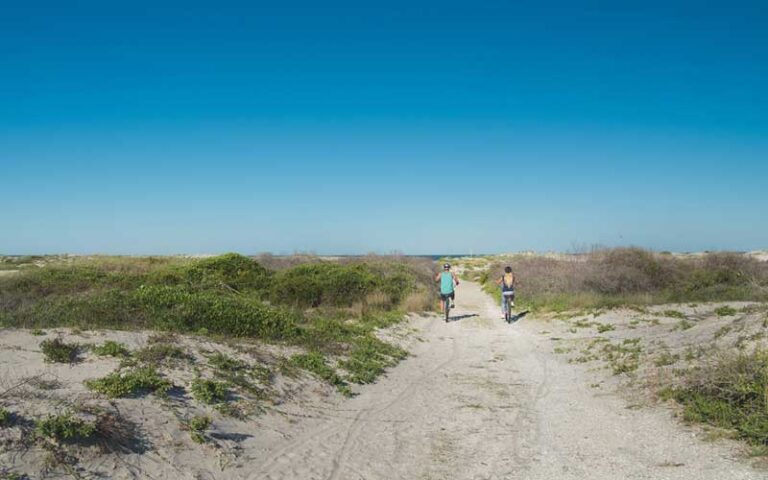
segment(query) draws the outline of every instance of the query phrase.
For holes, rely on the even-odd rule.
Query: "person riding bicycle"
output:
[[[510,310],[514,305],[515,285],[516,279],[511,267],[507,265],[504,270],[504,274],[496,281],[496,284],[501,286],[502,290],[501,305],[501,317],[505,319],[505,301],[508,297],[510,304]]]
[[[438,273],[434,278],[436,282],[440,281],[441,308],[441,312],[445,311],[446,302],[450,300],[455,300],[455,291],[454,286],[459,286],[459,281],[455,274],[451,270],[451,265],[447,263],[443,267],[443,271]],[[450,308],[454,308],[453,302]]]

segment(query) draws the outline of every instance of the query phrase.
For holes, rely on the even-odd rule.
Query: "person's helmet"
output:
[[[445,263],[443,266],[444,269],[450,269],[451,267],[452,266],[448,263]]]
[[[506,266],[504,269],[505,273],[511,273],[512,271],[511,267],[510,266]]]

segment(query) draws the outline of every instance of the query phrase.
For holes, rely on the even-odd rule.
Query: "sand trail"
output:
[[[341,403],[339,411],[289,434],[286,439],[267,446],[254,458],[249,479],[321,479],[325,480],[384,479],[590,479],[599,478],[732,479],[765,478],[765,473],[756,471],[721,445],[702,442],[670,418],[669,412],[651,408],[631,410],[620,397],[591,389],[581,370],[555,357],[548,339],[537,333],[543,326],[530,316],[511,326],[504,323],[491,299],[475,283],[465,282],[459,287],[454,319],[447,324],[437,317],[414,319],[422,341],[413,343],[411,356],[376,384],[365,387],[359,396]]]

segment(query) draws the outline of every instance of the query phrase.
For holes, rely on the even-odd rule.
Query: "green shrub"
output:
[[[42,437],[57,440],[81,440],[89,438],[95,433],[95,424],[75,417],[70,413],[56,415],[49,415],[45,418],[37,421],[35,427],[36,433]]]
[[[33,329],[30,333],[35,336],[42,336],[46,335],[45,331],[44,331],[40,329]]]
[[[127,397],[136,395],[145,392],[153,392],[161,394],[165,394],[171,387],[171,383],[161,377],[159,373],[152,367],[139,367],[134,369],[125,371],[117,371],[99,379],[85,381],[86,388],[105,395],[110,398]]]
[[[78,344],[69,344],[65,342],[60,338],[45,340],[39,344],[47,362],[64,363],[73,363],[77,361],[80,348]]]
[[[228,335],[238,337],[253,337],[267,339],[278,339],[289,338],[297,335],[296,317],[288,311],[268,306],[250,297],[206,291],[195,292],[179,286],[144,286],[137,291],[137,299],[151,320],[153,328],[182,332],[195,332],[204,327],[211,333]]]
[[[105,341],[104,344],[97,346],[92,346],[91,349],[95,354],[101,356],[124,357],[130,354],[127,348],[124,344],[114,341]]]
[[[664,315],[668,317],[681,319],[685,319],[686,317],[682,312],[675,310],[664,310]]]
[[[756,350],[751,353],[740,352],[735,354],[724,355],[698,369],[687,372],[682,386],[668,390],[667,395],[684,405],[684,419],[693,422],[703,422],[723,428],[734,429],[740,437],[754,444],[768,445],[768,366],[768,351]]]
[[[333,263],[313,263],[299,266],[282,271],[275,275],[271,290],[271,298],[273,302],[288,305],[303,307],[317,307],[321,305],[336,306],[350,306],[355,303],[364,300],[367,294],[373,292],[377,284],[376,278],[365,264],[341,265]]]
[[[196,378],[191,385],[191,391],[194,398],[203,403],[211,405],[226,401],[228,392],[226,383]]]
[[[237,291],[254,290],[264,290],[269,286],[270,272],[254,260],[235,253],[228,253],[217,257],[206,258],[183,267],[183,276],[185,280],[196,287],[205,289],[210,288],[218,288],[224,286]]]

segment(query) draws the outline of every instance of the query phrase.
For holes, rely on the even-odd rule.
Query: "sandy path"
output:
[[[241,467],[254,479],[321,479],[325,480],[388,479],[592,479],[596,478],[721,479],[765,478],[767,474],[752,469],[720,445],[703,442],[671,419],[667,411],[651,409],[629,410],[619,397],[589,388],[584,371],[555,357],[548,339],[537,333],[542,327],[529,317],[510,327],[498,318],[497,308],[475,283],[463,282],[458,292],[457,320],[447,324],[436,318],[415,320],[423,340],[412,347],[413,355],[355,398],[338,404],[338,408],[296,423],[293,431],[271,438],[263,437],[250,447]]]

